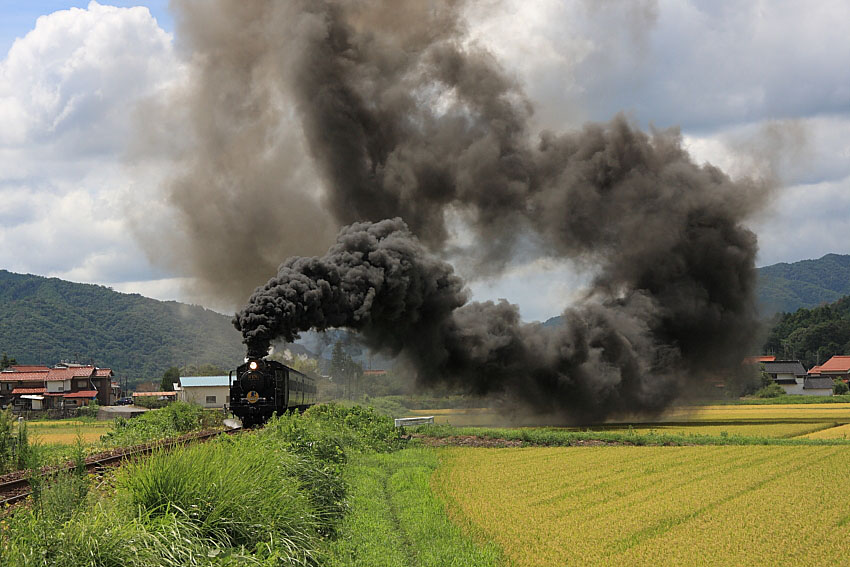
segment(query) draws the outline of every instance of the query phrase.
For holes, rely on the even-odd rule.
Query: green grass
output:
[[[271,420],[267,427],[249,435],[223,436],[209,442],[161,452],[126,465],[93,491],[73,477],[58,477],[43,485],[31,508],[20,511],[0,525],[0,565],[6,567],[161,566],[240,566],[317,565],[321,542],[333,537],[347,507],[341,473],[346,462],[362,452],[389,451],[398,445],[399,435],[391,420],[365,408],[316,407],[302,415],[290,414]]]
[[[460,529],[448,519],[443,503],[431,492],[430,477],[439,464],[433,450],[415,448],[388,454],[365,454],[357,457],[348,467],[346,477],[351,486],[350,511],[339,530],[339,538],[328,543],[323,564],[332,567],[354,566],[359,567],[406,567],[411,565],[440,567],[451,566],[463,567],[494,566],[500,559],[500,551],[493,545],[479,545],[463,535]]]
[[[420,426],[416,432],[428,437],[442,438],[461,435],[494,439],[517,440],[529,445],[558,446],[580,445],[587,442],[601,442],[634,445],[671,445],[675,446],[688,445],[850,445],[850,440],[840,439],[816,439],[794,438],[789,439],[758,436],[714,435],[685,435],[669,433],[661,433],[656,430],[606,431],[579,431],[555,428],[523,428],[517,429],[501,428],[455,427],[443,425]]]
[[[811,404],[834,403],[850,403],[850,394],[842,395],[822,396],[782,395],[772,398],[759,398],[749,397],[731,400],[711,400],[699,405],[765,405],[788,404]]]

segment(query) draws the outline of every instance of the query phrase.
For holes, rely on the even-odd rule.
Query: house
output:
[[[118,385],[111,381],[114,375],[111,369],[72,363],[61,363],[51,368],[46,366],[14,366],[0,373],[0,402],[4,405],[11,404],[18,409],[27,410],[76,408],[95,400],[102,405],[109,405],[115,402],[119,396]]]
[[[781,360],[781,361],[764,362],[764,371],[778,384],[784,389],[786,394],[793,395],[817,395],[824,396],[833,394],[832,380],[813,376],[810,378],[800,362],[796,360]]]
[[[759,356],[753,356],[745,357],[742,362],[743,365],[762,364],[768,362],[772,362],[776,361],[776,356],[772,355],[761,355]]]
[[[186,402],[200,405],[206,408],[222,408],[230,402],[230,377],[225,375],[223,376],[194,376],[180,377],[179,390],[179,399]]]
[[[842,355],[836,355],[821,365],[815,367],[810,371],[810,375],[814,375],[836,379],[840,379],[845,381],[850,380],[850,356]]]

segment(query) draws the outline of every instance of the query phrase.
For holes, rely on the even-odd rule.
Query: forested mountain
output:
[[[240,335],[230,323],[230,317],[199,307],[171,301],[162,302],[135,294],[118,293],[104,286],[74,283],[54,278],[16,274],[0,269],[0,350],[14,356],[20,364],[54,364],[62,360],[75,359],[114,369],[118,376],[132,379],[161,377],[163,372],[171,366],[212,363],[224,368],[233,368],[246,354]]]
[[[829,254],[815,260],[806,260],[793,263],[780,263],[758,269],[759,282],[758,299],[763,315],[769,315],[778,312],[792,312],[802,307],[810,308],[827,303],[833,302],[846,295],[850,295],[850,255]]]
[[[850,293],[850,255],[828,254],[816,260],[805,260],[789,264],[783,263],[757,268],[758,283],[756,293],[756,297],[762,317],[769,317],[777,313],[793,312],[801,308],[811,308],[833,302]],[[562,324],[561,317],[557,316],[543,322],[548,326]]]
[[[808,368],[826,361],[833,355],[850,354],[850,297],[845,297],[834,303],[810,309],[802,308],[793,313],[786,313],[778,317],[769,334],[765,352],[772,353],[783,358],[798,359]]]

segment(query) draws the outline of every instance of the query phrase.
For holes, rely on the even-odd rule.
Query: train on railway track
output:
[[[260,358],[249,358],[236,369],[235,376],[230,373],[230,399],[228,409],[241,420],[244,429],[265,423],[275,412],[279,415],[288,410],[304,410],[315,403],[317,390],[314,379],[279,362]]]

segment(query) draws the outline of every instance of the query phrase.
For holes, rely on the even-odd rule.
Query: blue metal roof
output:
[[[192,376],[180,377],[180,383],[181,387],[219,386],[229,386],[229,376],[225,375],[223,376]]]

